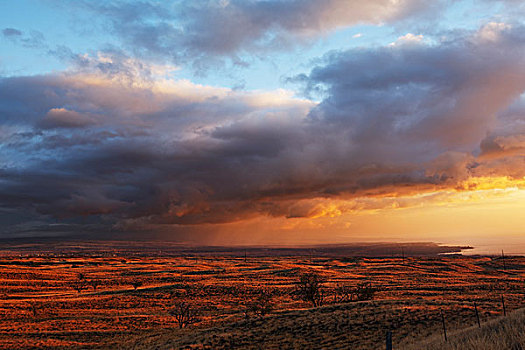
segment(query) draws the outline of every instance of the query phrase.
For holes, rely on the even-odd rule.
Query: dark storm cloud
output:
[[[261,103],[258,95],[235,95],[230,91],[196,86],[183,82],[181,86],[167,87],[167,92],[153,92],[149,81],[137,78],[144,87],[128,85],[128,80],[115,80],[114,73],[99,72],[91,75],[54,75],[26,78],[5,78],[0,83],[0,96],[4,112],[1,133],[3,159],[0,177],[0,207],[28,210],[53,218],[68,218],[76,216],[109,216],[109,223],[123,219],[179,223],[224,222],[254,214],[251,210],[241,208],[242,192],[232,180],[245,177],[248,184],[250,167],[261,159],[275,157],[279,147],[265,144],[279,139],[271,134],[282,122],[263,131],[266,117],[283,118],[303,117],[311,103],[284,99],[284,104],[270,102],[267,108],[255,106]],[[239,131],[227,130],[227,125],[244,119]],[[252,140],[242,133],[252,128]],[[237,214],[228,213],[225,208],[238,208]],[[210,203],[212,196],[218,204]]]
[[[479,165],[480,170],[496,176],[511,176],[515,178],[523,178],[525,174],[525,99],[522,97],[514,103],[507,109],[499,114],[496,124],[487,134],[480,144],[480,153],[479,157],[482,161]]]
[[[525,91],[524,28],[492,23],[467,36],[451,38],[438,43],[426,44],[422,38],[407,35],[389,47],[335,52],[327,55],[322,63],[300,79],[308,90],[323,94],[324,98],[320,104],[292,98],[283,92],[249,93],[196,85],[183,81],[162,80],[154,77],[155,67],[141,67],[140,62],[120,56],[88,58],[73,72],[40,76],[3,78],[0,82],[0,209],[34,214],[35,227],[63,222],[78,228],[78,221],[97,218],[98,228],[127,230],[160,225],[197,225],[207,223],[226,223],[259,216],[294,217],[316,217],[367,206],[376,208],[384,204],[347,202],[335,209],[318,202],[323,199],[348,200],[453,188],[468,177],[491,175],[518,176],[523,173],[523,150],[525,145],[524,110],[520,95]],[[17,222],[4,223],[4,234],[31,231]]]
[[[310,114],[313,118],[324,121],[327,128],[344,128],[351,130],[353,139],[358,141],[357,146],[373,148],[377,145],[376,140],[380,137],[383,143],[397,147],[420,145],[419,151],[427,155],[431,150],[440,151],[447,148],[469,151],[485,134],[495,120],[497,112],[509,104],[523,92],[525,73],[523,28],[512,30],[489,23],[474,36],[467,39],[457,39],[435,45],[401,41],[390,46],[369,50],[353,50],[327,55],[325,65],[315,68],[306,79],[307,90],[324,90],[328,97]],[[385,154],[382,145],[377,155],[391,158],[393,154]],[[405,152],[399,152],[405,158]]]

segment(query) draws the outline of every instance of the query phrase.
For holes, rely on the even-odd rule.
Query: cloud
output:
[[[73,111],[68,110],[64,108],[52,108],[46,113],[45,117],[41,119],[41,126],[44,128],[70,128],[85,127],[95,123],[95,121],[89,116]]]
[[[427,195],[442,199],[442,194],[478,188],[511,186],[525,175],[523,164],[525,65],[522,59],[525,47],[525,30],[517,26],[503,28],[491,41],[478,31],[444,41],[332,52],[301,79],[307,91],[323,96],[320,103],[295,97],[288,90],[242,92],[169,78],[170,71],[119,55],[80,56],[74,70],[38,76],[1,78],[0,83],[0,161],[0,208],[31,216],[35,231],[48,224],[64,223],[76,229],[85,223],[88,231],[141,230],[164,227],[186,232],[186,227],[229,223],[264,217],[314,219],[338,216],[363,209],[400,208],[416,205]],[[33,232],[18,221],[3,227],[4,235]]]
[[[504,23],[493,22],[489,22],[482,27],[479,31],[477,36],[479,40],[493,41],[497,41],[502,33],[511,29],[511,25]]]
[[[357,145],[375,147],[374,141],[380,136],[384,143],[403,148],[403,144],[419,144],[418,151],[426,155],[435,155],[435,151],[449,147],[470,152],[496,120],[496,114],[523,93],[524,64],[521,59],[524,41],[523,28],[505,34],[496,42],[488,42],[478,39],[479,32],[466,38],[461,37],[436,44],[394,46],[363,50],[359,49],[329,54],[325,59],[326,65],[314,68],[308,77],[303,77],[309,91],[320,91],[328,96],[312,114],[313,118],[325,121],[327,126],[346,127],[352,130],[352,136],[360,141]],[[386,155],[382,149],[376,155],[381,158]],[[497,53],[506,51],[504,56]]]
[[[112,1],[101,4],[86,1],[82,4],[109,22],[114,34],[118,35],[129,49],[143,57],[160,57],[170,59],[178,64],[182,61],[192,61],[198,65],[205,61],[212,61],[216,58],[229,57],[239,64],[243,64],[238,55],[248,52],[253,53],[263,52],[269,49],[290,49],[293,45],[310,41],[338,29],[360,24],[373,24],[378,25],[395,22],[441,7],[441,2],[430,3],[419,0],[375,0],[365,1],[329,0],[325,1],[307,0],[271,0],[265,1],[247,0],[213,0],[202,2],[179,2],[175,4],[149,1],[135,2]]]
[[[7,39],[15,43],[18,43],[27,48],[38,48],[36,49],[46,48],[45,37],[41,32],[33,30],[29,34],[25,34],[21,31],[15,28],[4,28],[2,31],[2,35]]]
[[[502,167],[503,173],[513,172],[515,176],[520,176],[523,171],[521,167],[517,165],[525,155],[525,100],[522,95],[521,98],[516,101],[507,109],[499,113],[497,120],[494,126],[480,142],[480,151],[479,158],[484,160],[484,162],[498,164]],[[519,169],[521,172],[516,173]]]
[[[391,43],[390,45],[392,46],[401,45],[411,45],[421,43],[424,38],[424,36],[420,34],[421,35],[415,35],[411,33],[407,33],[406,35],[398,37],[396,41]]]
[[[2,30],[2,34],[6,37],[17,37],[22,36],[22,32],[19,30],[15,28],[5,28]]]
[[[125,79],[117,77],[114,72],[102,69],[98,71],[54,74],[42,76],[5,78],[0,81],[3,122],[1,148],[10,161],[2,166],[0,177],[1,207],[17,208],[53,218],[69,218],[79,216],[107,215],[113,224],[120,220],[188,224],[211,222],[225,222],[253,215],[252,206],[236,200],[244,190],[231,181],[237,179],[249,189],[257,184],[257,180],[249,175],[250,168],[264,167],[258,162],[277,156],[286,136],[293,135],[296,122],[303,118],[312,105],[309,101],[295,99],[282,91],[259,93],[237,92],[227,89],[202,86],[183,81],[143,79],[141,73],[129,81],[128,71],[124,73]],[[236,215],[229,212],[231,208],[238,208]]]

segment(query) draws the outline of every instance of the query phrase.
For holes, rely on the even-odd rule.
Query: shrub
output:
[[[374,298],[376,291],[377,293],[377,288],[372,287],[372,284],[369,282],[364,282],[357,285],[355,290],[354,292],[357,301],[362,301],[371,300]]]
[[[96,292],[97,287],[101,285],[101,282],[100,281],[96,279],[91,279],[93,280],[88,281],[88,284],[92,287],[94,292]]]
[[[353,297],[354,289],[347,285],[337,285],[334,289],[334,300],[333,298],[334,303],[343,303],[352,301]]]
[[[139,280],[134,280],[130,283],[134,289],[135,290],[137,290],[137,288],[142,286],[143,284],[143,282]]]
[[[245,317],[248,318],[250,313],[254,314],[256,316],[264,316],[270,313],[273,309],[273,294],[271,290],[267,288],[262,288],[259,292],[255,298],[246,304]]]
[[[85,279],[85,275],[81,273],[78,273],[77,276],[77,280],[71,282],[71,287],[79,293],[81,293],[81,291],[87,287],[87,282]]]

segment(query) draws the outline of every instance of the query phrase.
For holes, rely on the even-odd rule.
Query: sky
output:
[[[203,244],[308,244],[377,241],[434,241],[525,253],[525,41],[525,5],[519,0],[372,0],[368,1],[336,0],[71,1],[55,0],[0,1],[0,238],[63,237],[165,239]]]

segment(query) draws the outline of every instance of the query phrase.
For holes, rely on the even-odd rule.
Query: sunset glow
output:
[[[479,2],[476,13],[470,11],[471,2],[375,1],[270,1],[210,1],[197,4],[120,1],[55,2],[23,1],[1,5],[2,33],[0,64],[0,233],[2,237],[134,237],[214,244],[299,244],[389,240],[451,242],[478,245],[513,242],[513,250],[524,252],[525,240],[521,219],[525,203],[525,33],[522,6],[510,1]]]

